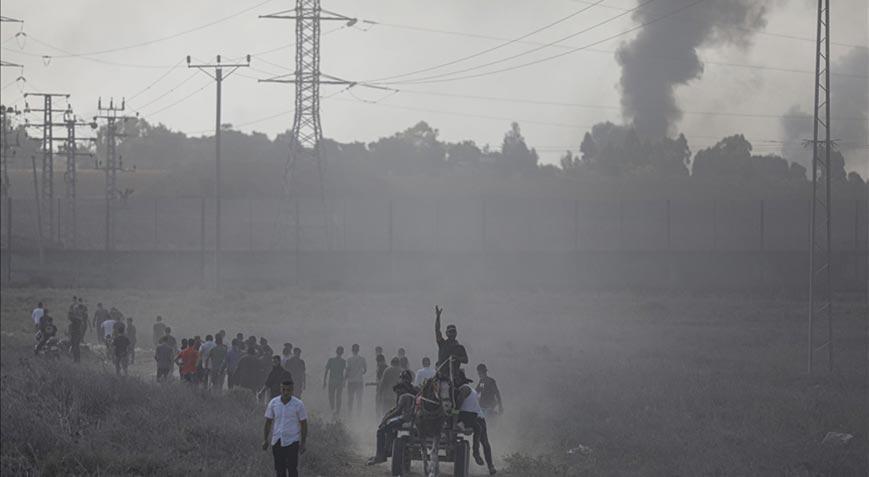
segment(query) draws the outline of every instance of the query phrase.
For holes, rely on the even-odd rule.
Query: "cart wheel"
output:
[[[405,475],[409,471],[410,463],[410,456],[408,453],[407,440],[408,440],[406,436],[400,436],[393,441],[391,464],[391,470],[392,476],[400,476]]]
[[[454,477],[469,477],[470,457],[470,446],[467,440],[462,439],[457,445],[456,447],[454,463]]]

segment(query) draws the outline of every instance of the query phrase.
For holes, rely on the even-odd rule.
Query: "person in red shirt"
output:
[[[199,352],[195,346],[189,346],[178,353],[178,354],[175,360],[176,364],[179,365],[181,378],[184,382],[194,383],[197,375],[197,365],[199,358]]]

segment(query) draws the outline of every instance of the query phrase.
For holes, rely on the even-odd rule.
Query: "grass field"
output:
[[[124,445],[128,436],[118,411],[91,415],[81,434],[54,440],[54,448],[23,451],[44,434],[19,432],[24,422],[39,421],[45,412],[34,399],[16,401],[26,412],[6,404],[21,387],[12,376],[22,372],[10,343],[29,331],[29,309],[40,298],[51,308],[63,310],[73,294],[86,296],[92,310],[97,301],[116,306],[139,323],[140,346],[148,343],[153,315],[162,314],[180,337],[225,330],[268,337],[276,349],[286,340],[301,348],[308,365],[309,390],[303,396],[313,415],[327,416],[324,393],[318,388],[323,365],[336,346],[358,342],[371,363],[374,345],[383,345],[388,355],[405,346],[415,367],[423,355],[434,355],[431,307],[436,303],[446,306],[446,322],[456,322],[473,364],[486,361],[503,394],[507,413],[489,426],[498,466],[508,475],[736,475],[867,475],[867,310],[856,302],[836,306],[837,372],[831,377],[808,377],[805,372],[805,303],[730,296],[667,296],[619,293],[575,294],[474,292],[412,293],[282,292],[201,291],[155,292],[136,290],[2,290],[3,369],[3,469],[47,461],[66,462],[55,453],[73,455],[85,445],[89,448],[125,447],[124,462],[152,463],[147,455],[160,451],[183,469],[182,463],[209,461],[211,449],[189,436],[208,435],[209,416],[220,416],[235,445],[216,461],[239,467],[211,467],[207,470],[267,469],[266,455],[256,452],[261,424],[257,406],[236,396],[191,398],[201,413],[180,417],[191,391],[175,386],[164,388],[138,381],[131,389],[144,398],[125,402],[123,395],[100,406],[116,409],[134,401],[138,420],[159,422],[173,445],[158,445],[159,436],[142,433],[136,445]],[[372,450],[373,406],[368,396],[365,415],[344,421],[345,426],[317,426],[310,439],[341,447],[347,454],[334,455],[324,448],[312,449],[307,475],[388,475],[388,468],[362,468],[360,456]],[[62,393],[82,380],[96,379],[102,394],[111,395],[120,381],[99,371],[78,371],[66,364],[60,377],[35,365],[33,369],[56,379],[57,386],[30,384],[32,391],[68,396],[76,406],[86,405],[92,394]],[[820,445],[827,432],[844,432],[855,436],[845,447]],[[40,432],[76,432],[59,417]],[[13,429],[6,418],[20,411],[22,416]],[[152,370],[143,364],[138,369],[149,381]],[[173,403],[186,402],[177,412]]]

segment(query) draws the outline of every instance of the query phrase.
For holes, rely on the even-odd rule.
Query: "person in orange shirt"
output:
[[[179,352],[175,360],[176,364],[180,366],[180,373],[182,381],[188,382],[194,384],[197,376],[197,365],[199,357],[199,351],[193,346],[188,345],[188,347]]]

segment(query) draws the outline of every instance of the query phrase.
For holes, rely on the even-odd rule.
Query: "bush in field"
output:
[[[89,474],[168,475],[267,475],[273,472],[271,453],[260,449],[264,407],[249,393],[240,391],[217,395],[174,383],[157,385],[132,377],[126,378],[65,362],[49,363],[29,358],[13,358],[4,352],[2,383],[0,390],[0,422],[3,444],[0,454],[0,475],[38,474],[49,475]],[[349,436],[343,426],[310,419],[308,451],[301,460],[306,475],[350,475],[349,463],[353,458]]]

